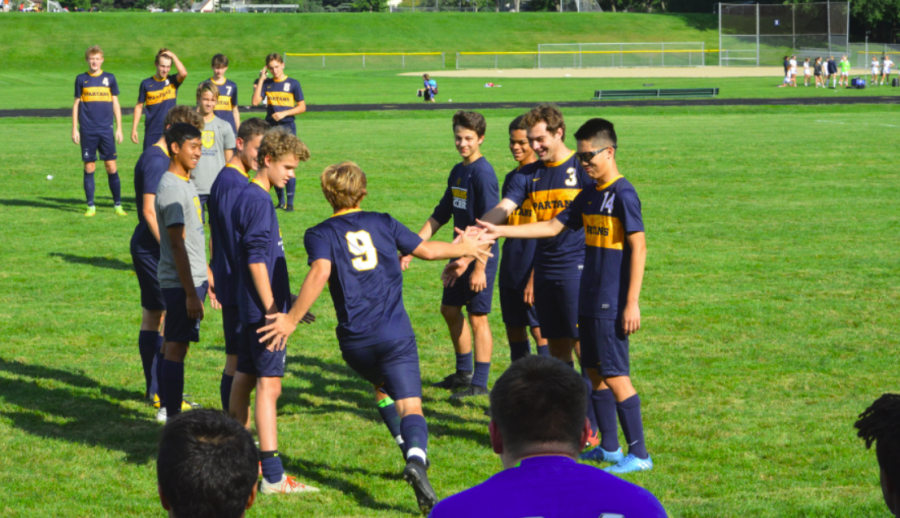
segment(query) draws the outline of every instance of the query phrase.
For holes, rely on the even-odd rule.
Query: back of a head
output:
[[[186,123],[191,125],[200,130],[204,130],[205,124],[203,117],[193,109],[186,105],[179,105],[170,109],[164,120],[164,127],[168,127],[177,123]]]
[[[255,136],[264,135],[270,130],[271,126],[264,120],[260,118],[254,117],[242,121],[238,131],[237,137],[246,142],[250,140]]]
[[[565,445],[573,456],[581,450],[580,440],[585,421],[586,395],[582,378],[568,365],[551,357],[529,356],[515,362],[498,379],[490,393],[490,408],[491,416],[502,436],[504,450],[512,455],[526,454],[530,448],[549,443]]]
[[[562,138],[565,139],[565,132],[566,128],[563,115],[559,108],[551,104],[543,104],[534,108],[525,114],[524,122],[527,127],[531,128],[542,122],[546,124],[547,132],[551,134],[556,133],[557,130],[562,129]]]
[[[365,174],[355,162],[348,161],[328,166],[320,176],[322,190],[327,200],[335,210],[349,209],[357,206],[361,200],[367,193],[367,179]]]
[[[293,155],[300,161],[308,161],[310,157],[310,153],[306,145],[295,136],[283,128],[277,127],[269,130],[262,139],[258,153],[258,160],[260,168],[264,166],[264,157],[269,157],[272,163],[276,162],[288,156]]]
[[[238,518],[243,514],[253,489],[257,482],[259,456],[252,437],[238,422],[218,411],[210,410],[195,410],[182,413],[168,421],[161,434],[157,466],[158,484],[172,508],[174,515],[180,518]]]
[[[894,488],[900,487],[900,394],[884,394],[862,413],[855,426],[858,430],[858,437],[864,440],[867,448],[871,447],[874,442],[876,445],[876,454],[880,468],[885,472]]]
[[[575,136],[576,140],[581,141],[590,141],[593,146],[599,149],[610,146],[617,146],[617,136],[613,125],[610,121],[600,118],[594,118],[587,121],[576,131]]]

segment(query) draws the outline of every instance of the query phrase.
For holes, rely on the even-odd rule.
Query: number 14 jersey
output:
[[[309,264],[324,258],[332,263],[329,284],[338,322],[336,332],[341,350],[348,350],[415,336],[403,303],[402,290],[403,281],[398,255],[409,255],[421,244],[422,239],[388,214],[351,209],[339,212],[327,220],[307,230],[304,241]]]

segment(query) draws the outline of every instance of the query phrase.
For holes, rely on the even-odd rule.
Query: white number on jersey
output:
[[[105,86],[109,86],[109,83],[108,78],[104,77],[102,84]]]
[[[565,185],[568,186],[577,186],[576,169],[574,168],[570,168],[566,171],[569,176],[569,178],[565,181]]]
[[[612,194],[608,192],[604,194],[604,199],[601,206],[600,212],[607,211],[610,215],[613,211],[613,205],[615,197],[615,194],[609,195]]]
[[[290,84],[286,83],[283,90],[285,92],[289,92],[290,90]]]
[[[351,262],[354,268],[360,271],[366,271],[374,269],[378,263],[377,252],[373,244],[371,236],[367,231],[359,231],[357,232],[348,232],[346,235],[350,253],[356,257]]]
[[[226,95],[229,96],[231,95],[231,92],[232,88],[229,84],[227,87],[226,85]]]

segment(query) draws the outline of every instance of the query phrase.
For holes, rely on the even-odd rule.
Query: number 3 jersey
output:
[[[262,321],[267,310],[264,306],[255,287],[249,268],[250,264],[265,264],[276,307],[280,312],[287,312],[291,306],[291,295],[282,237],[277,217],[269,192],[254,180],[245,186],[237,197],[232,210],[233,241],[235,249],[235,265],[237,272],[237,303],[241,322],[247,324],[256,324]],[[213,249],[217,245],[213,242]]]
[[[309,264],[324,258],[332,263],[329,287],[338,320],[336,332],[341,350],[347,350],[415,336],[403,303],[402,290],[403,281],[398,254],[409,255],[420,245],[422,239],[388,214],[369,212],[352,209],[339,212],[327,220],[307,230],[304,241]]]

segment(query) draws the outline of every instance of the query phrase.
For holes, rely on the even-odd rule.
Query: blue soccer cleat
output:
[[[604,469],[607,473],[626,473],[640,471],[647,471],[653,469],[653,464],[651,458],[641,459],[632,454],[628,454],[625,458],[621,460],[617,463]]]
[[[625,457],[621,448],[613,452],[607,451],[598,446],[593,449],[580,455],[578,460],[587,461],[594,461],[612,463],[616,464],[622,461]]]

